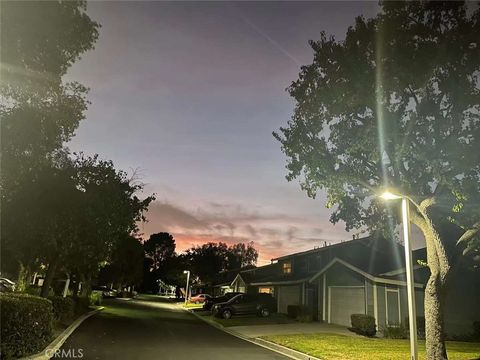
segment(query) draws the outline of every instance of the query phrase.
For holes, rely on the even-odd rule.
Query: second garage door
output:
[[[347,326],[351,326],[351,321],[350,314],[365,314],[365,293],[363,287],[329,287],[329,303],[330,313],[329,322],[332,323]]]
[[[292,286],[282,286],[278,288],[278,293],[277,295],[279,300],[278,307],[278,312],[281,313],[287,314],[288,305],[300,305],[300,286],[296,285]]]

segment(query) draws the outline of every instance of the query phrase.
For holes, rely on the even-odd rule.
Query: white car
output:
[[[0,279],[0,292],[13,292],[15,289],[16,283],[6,278],[2,277]]]

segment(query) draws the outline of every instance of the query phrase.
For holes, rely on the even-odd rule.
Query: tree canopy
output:
[[[64,76],[75,61],[94,46],[99,34],[99,25],[86,14],[86,1],[19,2],[6,1],[1,3],[1,33],[2,53],[0,93],[1,135],[1,217],[2,269],[20,267],[19,282],[28,275],[28,271],[38,270],[41,266],[47,269],[41,296],[46,296],[53,278],[58,270],[70,274],[74,274],[87,283],[98,271],[101,263],[109,258],[113,250],[120,251],[122,245],[116,243],[137,233],[137,222],[144,220],[143,214],[154,196],[140,196],[143,186],[123,172],[116,169],[111,161],[103,160],[97,155],[71,154],[64,144],[72,138],[87,109],[87,88],[76,82],[64,82]]]
[[[330,221],[336,223],[343,219],[347,230],[358,228],[391,232],[399,219],[377,196],[383,188],[391,188],[408,197],[412,204],[412,220],[423,232],[427,245],[427,262],[431,272],[425,296],[428,359],[446,359],[442,321],[442,298],[453,263],[456,242],[465,244],[464,251],[478,255],[478,236],[480,228],[480,116],[480,13],[478,6],[461,2],[381,2],[381,12],[371,20],[359,16],[348,30],[344,40],[339,41],[323,32],[319,40],[310,42],[314,54],[312,63],[302,67],[299,77],[287,90],[295,102],[294,113],[287,126],[274,133],[288,159],[288,180],[299,179],[302,188],[312,198],[321,190],[327,193],[326,206],[333,209]],[[455,224],[458,233],[445,231],[445,220]]]
[[[242,267],[253,266],[257,263],[258,253],[254,246],[253,242],[246,244],[240,243],[229,246],[225,243],[220,242],[218,243],[210,242],[205,244],[196,246],[189,249],[185,252],[185,256],[189,265],[194,275],[203,283],[210,283],[219,272],[228,270],[239,269]]]

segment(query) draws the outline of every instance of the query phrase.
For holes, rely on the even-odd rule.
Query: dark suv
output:
[[[257,293],[259,294],[240,294],[234,297],[227,302],[215,304],[212,309],[215,316],[227,319],[231,318],[234,315],[238,315],[255,314],[259,316],[265,317],[269,316],[272,312],[276,312],[276,300],[269,294]]]
[[[244,293],[238,292],[228,292],[221,296],[210,298],[205,299],[204,305],[203,308],[205,310],[211,310],[214,304],[227,302],[228,301],[234,297],[238,295]]]

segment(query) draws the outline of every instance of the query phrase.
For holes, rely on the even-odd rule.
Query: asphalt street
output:
[[[205,323],[194,316],[161,298],[150,296],[127,301],[120,299],[106,301],[104,310],[83,322],[67,340],[62,347],[62,351],[57,358],[73,358],[110,360],[125,359],[170,359],[178,360],[187,359],[191,360],[198,359],[206,360],[237,359],[242,360],[269,359],[284,360],[289,358],[282,355],[238,338],[228,334]]]

